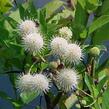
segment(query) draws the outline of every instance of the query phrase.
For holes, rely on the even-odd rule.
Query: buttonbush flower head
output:
[[[25,49],[26,50],[32,52],[36,52],[40,51],[43,47],[44,44],[43,39],[39,33],[32,33],[30,34],[25,37],[24,36],[22,42]]]
[[[20,30],[24,35],[29,34],[35,32],[36,32],[37,28],[36,27],[35,22],[34,22],[31,20],[27,20],[23,21],[21,24],[20,22],[19,28]]]
[[[59,88],[60,89],[64,91],[65,92],[71,91],[76,89],[74,88],[76,88],[78,84],[78,80],[79,78],[76,71],[72,69],[70,69],[64,68],[66,69],[62,69],[57,75],[56,81],[57,85]]]
[[[26,75],[19,76],[18,81],[17,79],[16,85],[19,91],[22,92],[27,92],[32,91],[34,85],[33,76],[29,74],[24,74]]]
[[[33,91],[34,90],[38,93],[39,93],[46,92],[44,93],[48,92],[48,91],[50,87],[50,81],[45,75],[41,74],[36,74],[34,77],[34,83],[35,83],[34,87]]]
[[[50,86],[49,82],[50,84],[50,81],[45,75],[41,74],[37,74],[33,76],[34,75],[27,74],[26,75],[20,76],[19,79],[18,79],[16,84],[19,91],[22,92],[35,92],[41,94],[42,92],[46,92],[45,93],[49,90]]]
[[[53,38],[53,40],[51,42],[51,48],[53,53],[59,55],[59,56],[63,56],[64,52],[65,53],[67,45],[68,45],[67,40],[61,37],[57,37]]]
[[[65,54],[65,58],[68,62],[73,63],[71,62],[78,63],[79,63],[83,56],[82,50],[79,45],[75,43],[76,44],[69,44],[67,47]]]
[[[59,34],[64,38],[68,40],[71,39],[72,35],[73,35],[71,30],[67,27],[63,27],[59,29]]]

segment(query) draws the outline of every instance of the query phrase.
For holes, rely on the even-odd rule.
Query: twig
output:
[[[86,95],[92,98],[94,97],[84,91],[78,88],[77,89]]]
[[[90,107],[95,104],[97,100],[94,100],[92,103],[86,106],[83,107]]]
[[[29,74],[31,71],[31,70],[37,62],[36,60],[31,66],[28,72]]]

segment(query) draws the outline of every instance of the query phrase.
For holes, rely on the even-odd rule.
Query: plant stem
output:
[[[96,101],[95,99],[92,103],[86,106],[83,107],[90,107],[96,103]]]
[[[97,80],[95,72],[96,63],[96,60],[94,56],[92,59],[92,63],[91,72],[93,80],[93,86],[97,87],[96,86],[95,81],[96,78]],[[100,109],[100,106],[98,102],[98,97],[97,99],[95,95],[93,95],[94,97],[94,102],[91,104],[89,105],[94,105],[95,109]]]
[[[40,98],[40,108],[42,104],[41,105],[42,99],[42,95]]]
[[[94,97],[84,91],[78,88],[77,89],[86,95],[92,98]]]
[[[47,106],[47,109],[54,109],[55,107],[59,102],[62,96],[63,92],[58,92],[58,93],[54,100],[52,102],[50,99],[48,95],[46,94],[45,93],[45,98]]]
[[[92,65],[91,69],[92,67],[91,72],[93,78],[93,82],[95,78],[95,66],[96,62],[95,58],[92,58]]]
[[[52,109],[52,103],[48,95],[46,94],[44,94],[46,102],[47,108],[48,109]]]
[[[37,62],[36,60],[31,66],[28,72],[30,75],[31,70]]]
[[[22,69],[25,74],[25,70],[26,60],[28,53],[29,52],[25,52],[25,56],[22,63],[23,63]]]
[[[58,92],[58,94],[54,100],[52,104],[52,108],[50,109],[54,109],[55,107],[59,102],[62,96],[63,92]]]
[[[18,1],[14,0],[15,5],[17,6],[17,2]]]

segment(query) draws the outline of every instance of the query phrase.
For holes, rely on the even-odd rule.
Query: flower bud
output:
[[[82,108],[81,107],[80,104],[76,104],[75,107],[78,109]]]
[[[85,100],[83,100],[80,102],[84,105],[86,105],[87,104]]]
[[[58,65],[57,62],[53,61],[54,62],[50,62],[49,67],[55,69],[59,66]]]
[[[91,54],[89,55],[95,56],[93,57],[99,56],[100,52],[100,49],[98,47],[94,47],[92,48],[91,48],[89,52]]]
[[[61,63],[59,58],[57,61],[56,61],[59,66]]]

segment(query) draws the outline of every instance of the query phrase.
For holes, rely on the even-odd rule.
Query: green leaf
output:
[[[87,75],[89,74],[85,73],[85,82],[88,88],[91,92],[93,92],[92,85],[93,84],[92,79]]]
[[[93,85],[92,87],[93,91],[93,96],[96,98],[98,96],[99,92],[97,88]]]
[[[85,36],[87,32],[85,31],[86,29],[85,28],[87,23],[88,17],[88,15],[85,8],[86,3],[85,5],[85,0],[80,1],[82,0],[78,0],[76,7],[76,8],[75,14],[74,21],[72,24],[72,28],[74,35],[75,39],[79,39],[79,37],[83,37],[81,38],[87,37]]]
[[[102,109],[109,109],[109,88],[104,92],[103,96],[103,100],[101,101],[103,101],[102,105]]]
[[[7,21],[11,26],[13,29],[17,28],[18,24],[19,23],[12,18],[8,16],[7,16],[5,17]]]
[[[12,100],[12,98],[11,98],[4,92],[0,91],[0,97],[3,99],[8,100]]]
[[[100,11],[102,15],[109,15],[109,0],[104,0],[103,3],[102,8],[101,6],[101,11]]]
[[[55,23],[58,24],[60,20],[70,18],[68,17],[72,17],[73,19],[74,15],[74,12],[68,9],[64,9],[63,11],[57,14],[51,19],[50,18],[49,23],[53,22],[57,22]]]
[[[80,3],[82,2],[78,1],[80,2],[77,2],[75,16],[75,23],[77,24],[86,25],[87,21],[87,13],[85,9],[84,10],[85,6],[84,8],[82,3],[82,6]],[[82,1],[83,1],[84,0],[82,0]]]
[[[81,5],[84,10],[86,6],[86,0],[77,0],[80,5]]]
[[[71,109],[74,104],[75,104],[77,100],[77,96],[74,94],[73,94],[68,98],[67,98],[65,102],[65,107],[66,105],[67,109]]]
[[[20,13],[18,9],[14,10],[16,11],[12,11],[10,15],[8,16],[17,22],[19,23],[23,20],[20,18]]]
[[[98,7],[99,6],[102,4],[99,0],[86,0],[86,7],[88,12],[90,13],[96,10]]]
[[[109,28],[108,30],[109,26],[109,23],[106,24],[99,29],[97,30],[96,31],[93,37],[93,43],[96,44],[100,44],[104,42],[109,40]]]
[[[89,30],[88,35],[89,35],[94,32],[94,31],[98,29],[104,25],[108,23],[109,23],[109,15],[104,15],[100,17],[93,22],[89,28]]]
[[[33,19],[34,17],[34,21],[37,17],[37,10],[34,4],[33,0],[31,0],[29,1],[24,3],[23,6],[24,9],[27,15],[30,19],[32,18]]]
[[[23,104],[21,101],[12,101],[12,103],[15,108],[16,109],[21,109],[21,108]]]
[[[27,104],[33,100],[38,96],[38,94],[33,92],[24,92],[20,94],[20,96],[22,100],[25,104]]]
[[[19,9],[20,17],[22,20],[25,20],[26,16],[26,12],[23,6],[21,5],[19,5]]]
[[[62,6],[64,5],[64,2],[60,0],[53,0],[46,5],[45,6],[44,8],[46,9],[46,18],[49,18],[52,14],[53,16],[54,12]]]
[[[104,77],[99,83],[97,86],[98,91],[100,92],[106,82],[108,78],[109,77]]]
[[[8,11],[8,10],[12,8],[12,2],[11,4],[10,0],[0,0],[0,13],[4,13]]]
[[[45,9],[40,9],[42,10],[38,10],[38,18],[40,25],[41,32],[45,35],[46,33],[47,35],[47,26],[46,17],[46,13]]]
[[[8,38],[9,34],[8,30],[3,28],[0,28],[0,41],[6,40]]]
[[[42,109],[40,108],[42,107],[38,106],[34,109]]]
[[[65,104],[61,102],[60,104],[60,108],[58,109],[68,109],[65,105]]]

